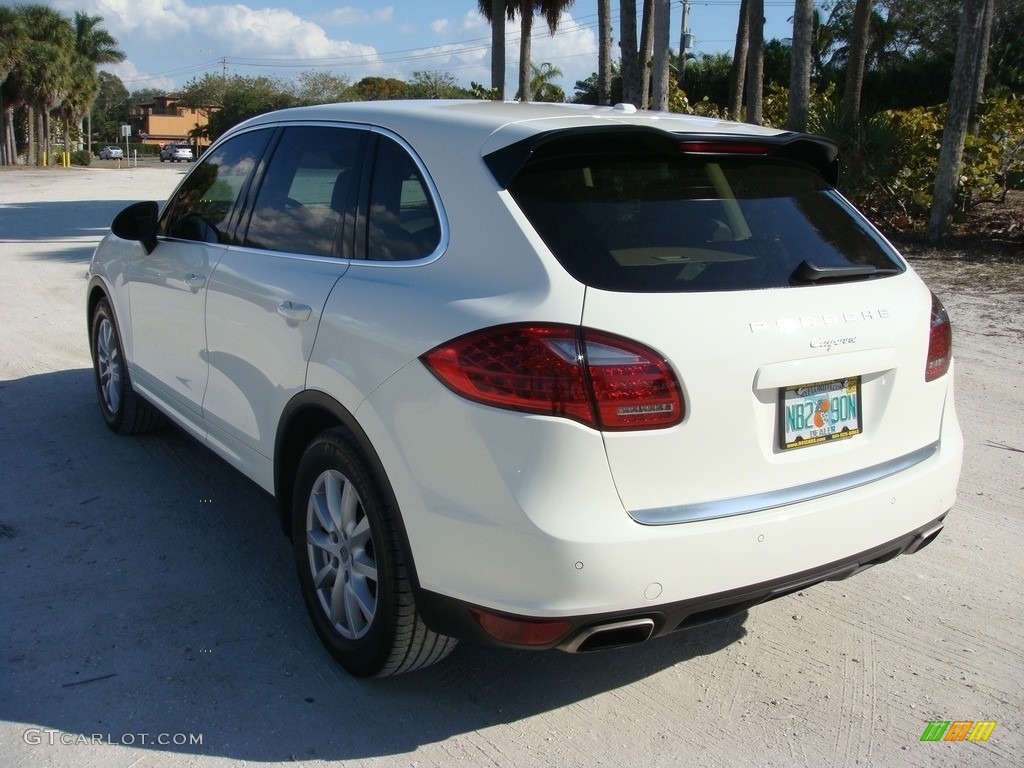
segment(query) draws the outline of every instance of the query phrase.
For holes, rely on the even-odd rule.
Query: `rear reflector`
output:
[[[534,646],[548,645],[558,640],[572,628],[571,622],[564,620],[530,619],[506,616],[471,607],[470,612],[487,634],[499,641],[517,645]]]
[[[952,327],[947,313],[939,298],[932,293],[932,299],[929,343],[925,377],[929,382],[941,377],[947,373],[952,359]]]
[[[458,394],[476,402],[512,410],[568,418],[601,430],[630,430],[660,428],[675,425],[684,417],[684,405],[680,385],[665,358],[641,344],[610,334],[574,326],[535,324],[500,326],[471,333],[441,345],[422,356],[422,361],[441,382]]]

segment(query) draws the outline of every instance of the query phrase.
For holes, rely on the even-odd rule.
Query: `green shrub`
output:
[[[87,150],[82,150],[72,151],[71,160],[71,164],[79,166],[88,166],[91,164],[92,154]]]

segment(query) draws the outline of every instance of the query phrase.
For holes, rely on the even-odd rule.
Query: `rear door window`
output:
[[[858,279],[879,277],[904,270],[890,250],[865,221],[816,172],[802,164],[759,156],[701,155],[615,152],[559,154],[549,152],[526,164],[509,186],[509,191],[558,260],[575,277],[587,285],[614,291],[660,292],[711,291],[785,287],[807,283],[806,274],[845,279],[855,272]]]
[[[292,126],[286,128],[273,154],[258,193],[244,242],[247,247],[323,256],[351,256],[351,248],[344,242],[343,233],[349,232],[358,194],[358,170],[361,164],[367,131],[349,128],[320,126]]]

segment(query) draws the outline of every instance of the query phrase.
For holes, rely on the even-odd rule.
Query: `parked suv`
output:
[[[315,629],[330,652],[355,675],[384,675],[422,667],[445,656],[459,638],[511,647],[584,651],[627,645],[723,617],[827,579],[840,579],[932,542],[955,498],[963,445],[953,403],[952,334],[943,306],[888,242],[836,190],[836,146],[823,138],[707,119],[615,108],[507,103],[402,101],[300,108],[259,116],[229,131],[191,169],[164,207],[140,202],[122,212],[92,258],[86,311],[100,410],[109,428],[125,435],[172,421],[275,496],[283,527],[292,539],[301,590]]]
[[[168,144],[160,150],[160,158],[161,162],[167,161],[178,162],[184,161],[189,162],[193,162],[193,150],[187,145]]]

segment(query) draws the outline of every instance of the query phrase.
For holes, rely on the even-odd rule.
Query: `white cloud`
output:
[[[451,24],[449,20],[445,19],[438,19],[430,23],[430,26],[433,32],[438,35],[444,35],[449,29]]]
[[[394,10],[392,6],[370,11],[350,6],[346,6],[335,10],[324,17],[326,23],[340,26],[358,24],[388,22],[392,21],[394,17]]]

